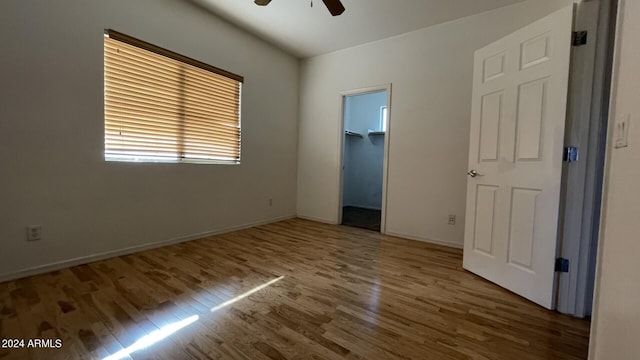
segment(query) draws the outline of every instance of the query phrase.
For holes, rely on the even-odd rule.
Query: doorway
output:
[[[340,224],[383,233],[386,178],[386,159],[389,129],[389,87],[385,86],[345,92],[341,95],[342,109],[342,153],[340,211]]]

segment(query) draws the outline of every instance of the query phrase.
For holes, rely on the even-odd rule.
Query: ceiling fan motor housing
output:
[[[344,6],[343,5],[340,0],[323,0],[324,3],[329,11],[333,16],[337,16],[342,14],[345,10]],[[255,4],[259,5],[260,6],[264,6],[268,5],[271,1],[272,0],[254,0]]]

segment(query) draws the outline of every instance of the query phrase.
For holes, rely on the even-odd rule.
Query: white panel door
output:
[[[471,127],[464,250],[464,268],[547,308],[554,308],[554,267],[556,251],[561,181],[563,144],[566,113],[573,15],[573,6],[569,6],[517,31],[498,41],[475,52]]]

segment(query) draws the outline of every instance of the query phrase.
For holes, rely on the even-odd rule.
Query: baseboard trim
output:
[[[18,271],[0,274],[0,282],[4,282],[35,275],[47,273],[53,271],[89,263],[114,257],[126,255],[152,249],[208,237],[268,224],[295,218],[297,215],[289,215],[278,217],[260,221],[219,229],[156,242],[143,244],[116,250],[85,256],[43,265],[33,267],[19,270]]]
[[[303,219],[311,221],[317,222],[334,225],[338,225],[338,222],[335,220],[330,220],[322,218],[319,218],[311,216],[302,215],[298,214],[297,217]]]
[[[445,241],[440,240],[436,240],[429,238],[425,238],[416,236],[393,232],[387,231],[385,235],[393,236],[402,238],[424,242],[458,249],[463,249],[464,245],[462,244]]]
[[[386,231],[383,235],[388,235],[405,239],[418,241],[459,249],[463,249],[464,245],[457,243],[435,239],[419,237],[417,236],[394,232],[390,231]],[[298,214],[297,217],[303,219],[316,222],[330,224],[334,225],[338,225],[336,221],[319,218],[303,215]]]

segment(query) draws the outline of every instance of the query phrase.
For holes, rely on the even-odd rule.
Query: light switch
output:
[[[628,138],[630,122],[630,115],[627,115],[617,121],[615,125],[615,130],[614,134],[615,138],[615,149],[623,148],[628,146]]]

